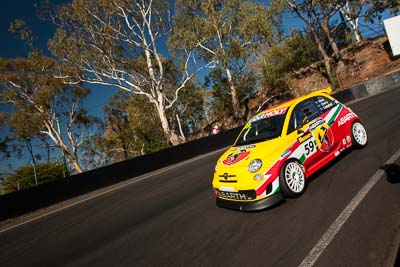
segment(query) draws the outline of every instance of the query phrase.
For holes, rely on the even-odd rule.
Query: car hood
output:
[[[277,160],[280,155],[287,149],[280,138],[258,143],[241,146],[231,147],[219,158],[218,163],[218,167],[228,167],[226,168],[235,167],[247,167],[251,160],[256,159],[260,159],[269,161],[272,160]],[[275,159],[271,159],[272,156]]]

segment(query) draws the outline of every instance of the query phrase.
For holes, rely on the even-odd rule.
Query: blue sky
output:
[[[48,40],[54,33],[56,28],[50,23],[39,19],[36,15],[36,11],[33,4],[38,1],[24,0],[3,0],[0,15],[0,41],[0,57],[6,58],[23,57],[27,56],[28,47],[14,34],[8,31],[10,23],[16,19],[23,19],[38,38],[36,46],[46,50],[46,45]],[[110,96],[114,94],[117,90],[99,86],[89,86],[92,92],[96,89],[95,94],[93,93],[86,99],[86,108],[93,114],[100,117],[103,117],[103,113],[102,106],[107,103]],[[52,0],[53,3],[70,2],[60,0],[56,1]]]
[[[45,50],[47,54],[46,45],[48,40],[54,33],[56,28],[50,23],[39,19],[36,15],[36,11],[33,4],[38,1],[24,0],[4,0],[1,2],[2,6],[0,10],[0,57],[7,58],[26,57],[29,49],[16,35],[8,31],[11,22],[17,19],[23,19],[38,38],[35,46]],[[102,110],[103,105],[107,103],[110,96],[114,94],[116,90],[100,86],[89,86],[89,90],[96,92],[89,95],[86,100],[85,106],[90,112],[90,113],[99,117],[104,117],[103,108]],[[6,160],[2,160],[0,166],[0,171],[8,169],[7,165],[11,165],[13,168],[21,164],[26,164],[28,159],[24,158],[20,160],[13,158]],[[0,112],[8,111],[10,108],[4,105],[0,105]],[[40,146],[40,142],[35,142],[34,147],[38,148]],[[52,0],[53,3],[66,2],[61,0],[56,1]]]

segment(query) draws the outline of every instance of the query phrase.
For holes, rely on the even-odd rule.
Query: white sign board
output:
[[[394,56],[400,55],[400,16],[397,16],[384,20],[385,29],[388,36],[389,42]]]

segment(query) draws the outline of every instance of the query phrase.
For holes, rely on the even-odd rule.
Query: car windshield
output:
[[[285,119],[286,113],[284,114],[278,115],[257,120],[246,124],[235,144],[235,146],[239,146],[270,140],[278,137],[281,135],[284,121]]]

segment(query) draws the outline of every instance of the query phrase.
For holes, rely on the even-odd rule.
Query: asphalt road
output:
[[[369,136],[369,144],[365,149],[352,151],[314,177],[302,198],[287,201],[279,206],[261,212],[245,213],[223,209],[216,207],[211,187],[211,181],[215,163],[220,153],[213,154],[149,177],[119,189],[0,233],[0,266],[7,266],[250,266],[298,266],[307,256],[327,230],[358,192],[400,147],[400,88],[359,101],[351,105],[352,109],[364,119]],[[384,168],[387,174],[383,175],[367,194],[317,260],[315,266],[384,266],[391,263],[398,249],[400,233],[400,161],[398,158],[394,163]]]

